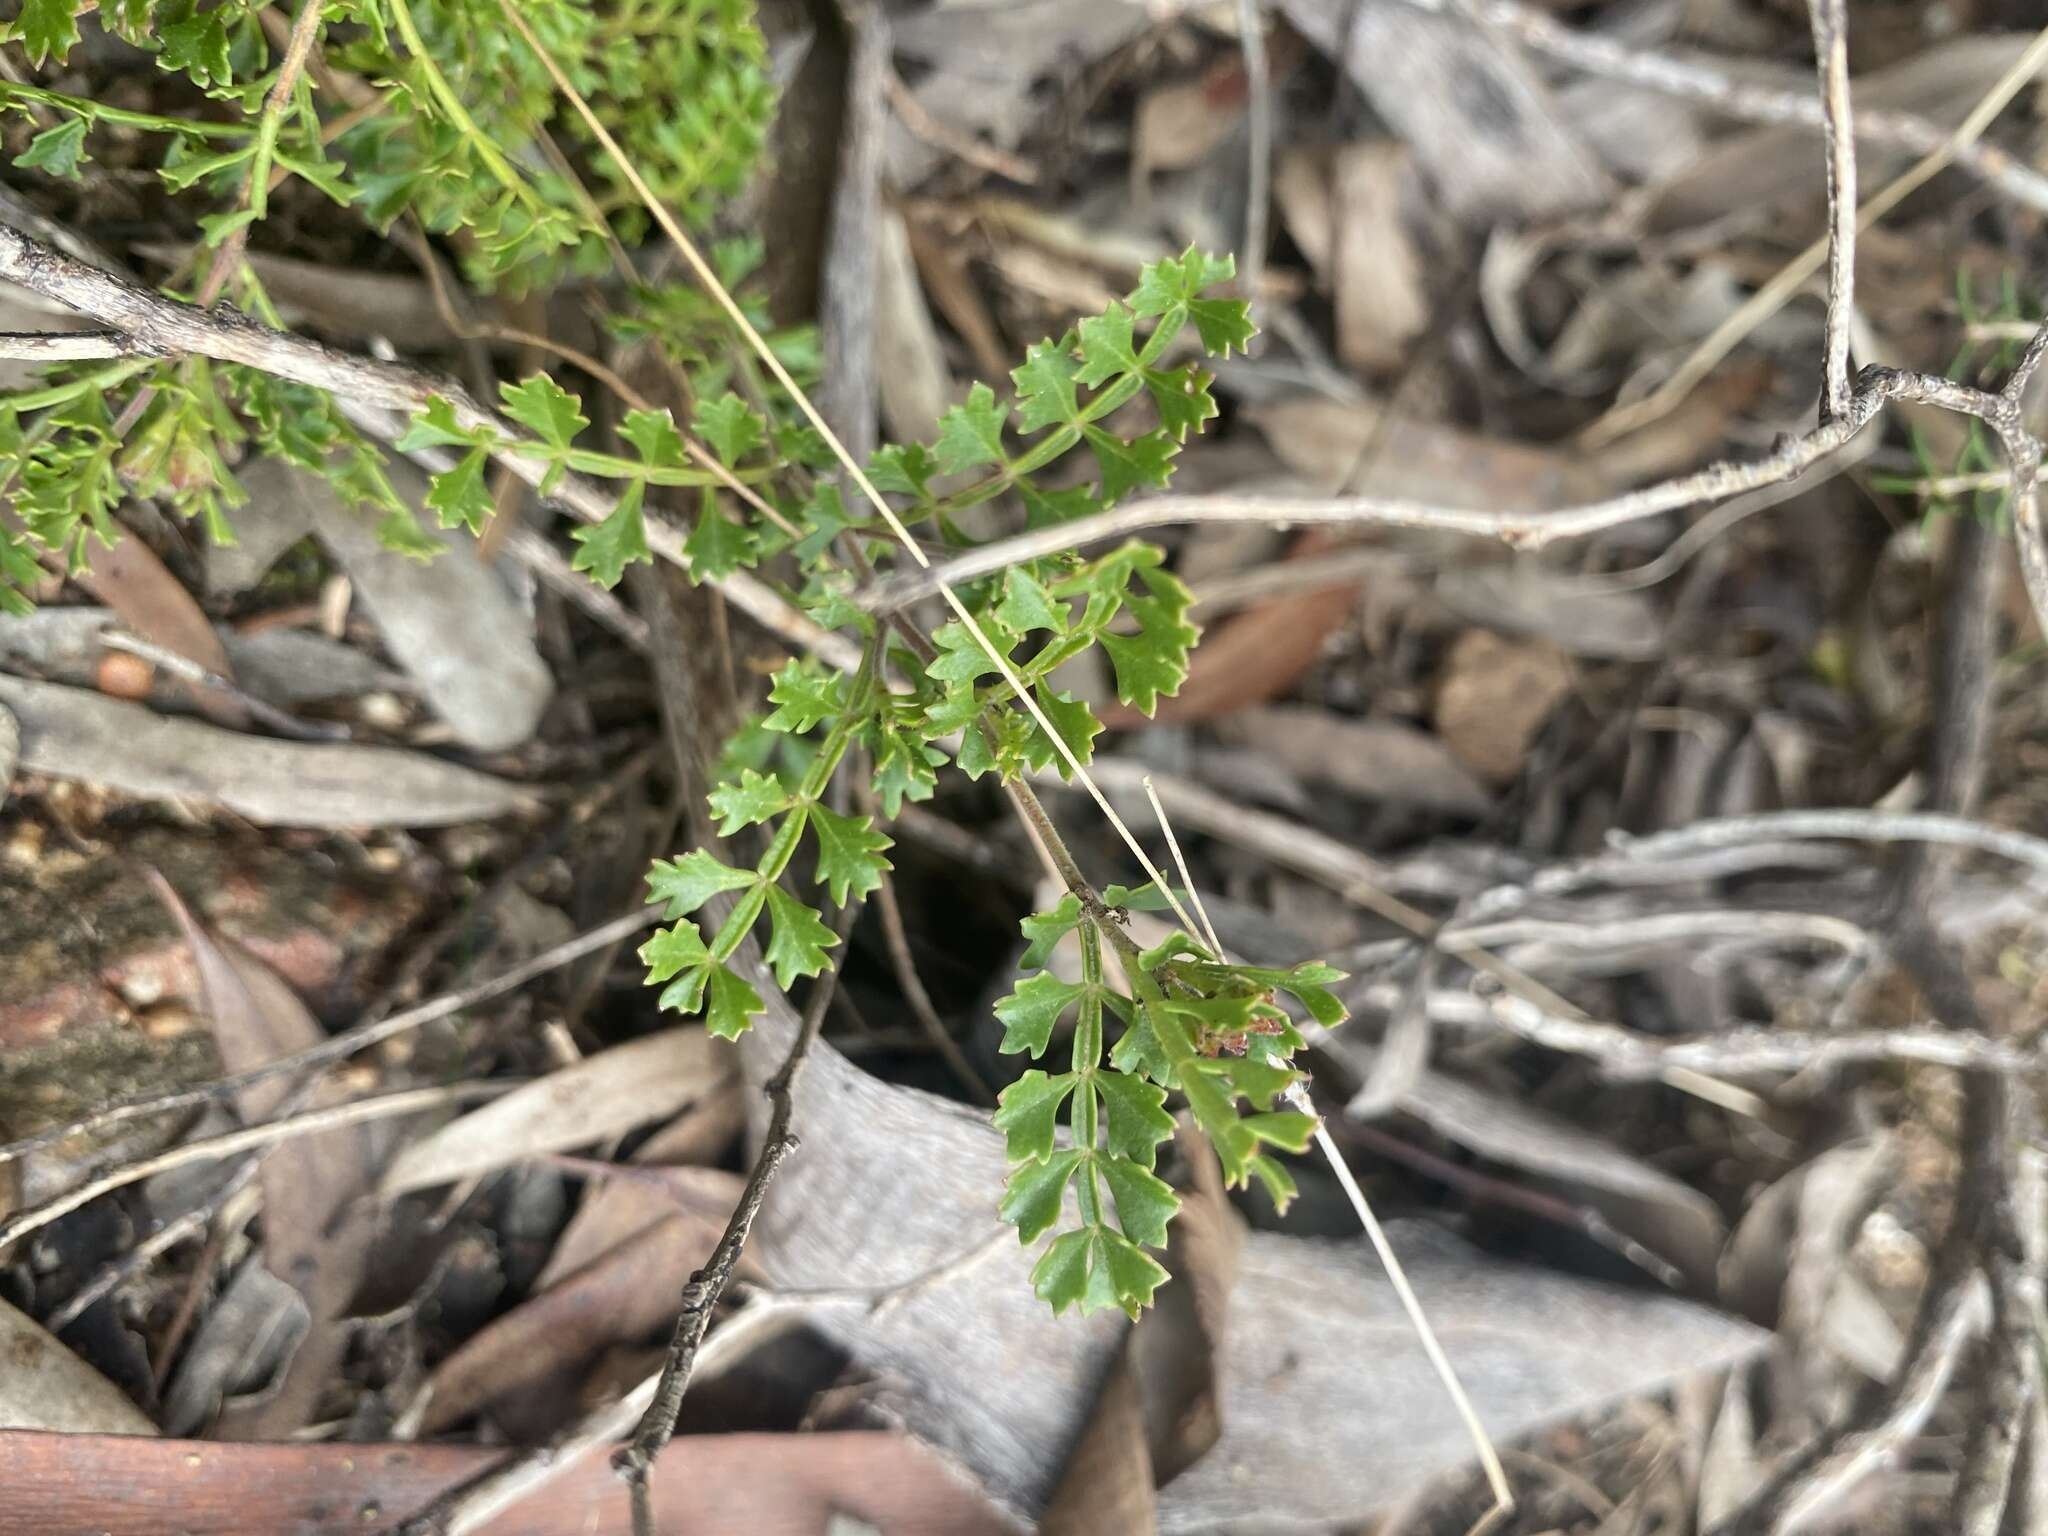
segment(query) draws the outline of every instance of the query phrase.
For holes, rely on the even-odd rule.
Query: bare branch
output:
[[[119,330],[45,333],[0,333],[0,358],[38,364],[78,361],[89,361],[155,355],[155,351]]]
[[[409,418],[436,396],[446,399],[460,425],[496,433],[492,456],[537,491],[551,466],[525,433],[480,404],[457,381],[400,363],[367,358],[265,326],[234,310],[205,310],[167,298],[125,278],[85,265],[6,226],[0,226],[0,278],[52,299],[126,335],[132,345],[129,355],[200,356],[252,368],[329,392],[356,423],[387,441],[401,434]],[[842,638],[823,630],[759,580],[739,571],[713,582],[736,606],[840,667],[858,665],[858,651]],[[549,488],[548,497],[587,522],[600,522],[612,512],[615,494],[590,478],[568,472]],[[680,529],[650,514],[645,519],[649,547],[657,554],[687,570],[690,564]]]
[[[688,1281],[659,1381],[630,1443],[613,1457],[613,1464],[631,1491],[635,1536],[652,1536],[655,1530],[649,1478],[654,1463],[671,1438],[712,1314],[729,1284],[773,1177],[781,1164],[800,1144],[791,1127],[795,1107],[794,1086],[805,1066],[838,982],[846,950],[844,939],[856,909],[848,905],[837,916],[841,942],[835,950],[836,962],[816,980],[787,1055],[764,1089],[772,1107],[762,1144],[739,1200],[710,1258]]]
[[[2015,497],[2030,497],[2041,451],[2021,426],[2015,392],[1992,395],[1930,375],[1876,367],[1863,370],[1842,409],[1813,431],[1787,440],[1761,459],[1715,463],[1698,471],[1622,494],[1555,510],[1497,512],[1370,496],[1298,497],[1263,495],[1164,496],[1145,498],[1080,519],[1002,539],[928,568],[897,572],[865,587],[856,598],[871,611],[886,612],[1009,566],[1148,528],[1209,523],[1331,524],[1419,529],[1493,539],[1517,548],[1533,548],[1795,480],[1842,449],[1893,400],[1931,403],[1984,419],[2000,436],[2025,487]],[[2035,594],[2037,613],[2048,614],[2048,560],[2043,560],[2041,588]],[[2027,353],[2037,367],[2042,348],[2036,345]]]
[[[0,1251],[96,1198],[168,1170],[198,1162],[214,1161],[285,1139],[392,1116],[417,1113],[450,1103],[498,1096],[518,1085],[515,1079],[494,1079],[398,1091],[312,1110],[182,1144],[110,1170],[41,1203],[19,1211],[0,1222]]]
[[[1824,336],[1822,421],[1831,420],[1848,412],[1851,394],[1849,334],[1853,323],[1853,287],[1857,211],[1855,142],[1852,129],[1847,49],[1846,0],[1809,0],[1824,114],[1823,133],[1830,229],[1828,247],[1828,293]]]

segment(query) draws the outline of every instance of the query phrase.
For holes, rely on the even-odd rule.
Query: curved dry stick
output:
[[[161,295],[132,281],[81,263],[4,225],[0,225],[0,277],[112,327],[125,338],[125,350],[74,354],[82,356],[199,356],[251,368],[326,391],[357,410],[349,414],[380,436],[391,439],[435,396],[446,400],[460,426],[496,433],[490,454],[538,492],[551,467],[531,438],[479,402],[455,380],[407,365],[351,354],[285,331],[273,330],[232,309],[203,310]],[[859,662],[858,648],[812,621],[760,580],[741,572],[710,580],[734,605],[832,664],[849,670]],[[586,522],[601,522],[612,512],[615,495],[597,482],[572,471],[547,488],[547,496]],[[682,532],[650,514],[644,519],[650,550],[686,570],[691,567]],[[117,346],[102,333],[87,333],[95,346]],[[27,342],[58,346],[58,338],[26,338]],[[394,421],[357,414],[365,410],[390,414]]]
[[[2018,397],[2048,344],[2048,326],[2043,326],[2005,389],[1994,395],[1930,375],[1881,367],[1863,369],[1842,411],[1812,431],[1784,441],[1772,452],[1756,460],[1726,461],[1637,490],[1550,511],[1497,512],[1372,496],[1294,497],[1253,494],[1149,497],[1079,519],[1007,537],[924,569],[899,571],[860,590],[855,599],[871,611],[890,612],[941,590],[1026,562],[1146,528],[1209,523],[1325,524],[1416,529],[1494,539],[1515,548],[1530,549],[1795,480],[1848,444],[1893,400],[1939,405],[1984,420],[2000,438],[2010,460],[2022,560],[2037,613],[2048,630],[2048,555],[2042,548],[2035,480],[2042,446],[2025,430]]]

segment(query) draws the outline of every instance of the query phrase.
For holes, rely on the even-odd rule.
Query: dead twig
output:
[[[448,378],[400,363],[363,357],[263,325],[234,310],[207,310],[172,300],[120,276],[93,268],[8,227],[0,226],[0,277],[59,302],[125,335],[134,350],[120,355],[199,356],[244,366],[328,391],[354,423],[387,442],[401,436],[409,419],[435,397],[445,399],[462,426],[493,431],[492,456],[537,491],[549,472],[548,461],[532,455],[532,440]],[[858,650],[814,623],[765,584],[741,571],[713,581],[731,602],[777,633],[842,668],[858,666]],[[547,497],[586,522],[600,522],[613,511],[614,493],[587,477],[571,472],[551,484]],[[650,550],[682,568],[690,566],[681,529],[650,513],[644,518]]]
[[[516,1079],[497,1079],[404,1090],[306,1111],[183,1144],[111,1169],[61,1194],[12,1214],[0,1223],[0,1250],[98,1197],[173,1168],[222,1159],[285,1139],[394,1116],[417,1113],[449,1104],[496,1097],[519,1085]]]
[[[837,916],[840,939],[834,962],[813,984],[799,1027],[784,1061],[763,1089],[773,1107],[761,1146],[740,1197],[709,1260],[689,1278],[658,1383],[630,1443],[614,1455],[613,1465],[630,1488],[634,1536],[653,1536],[656,1530],[649,1480],[650,1469],[671,1437],[713,1312],[729,1284],[768,1189],[780,1165],[801,1143],[791,1127],[794,1111],[794,1085],[803,1070],[838,982],[846,950],[844,939],[856,909],[848,905]]]
[[[433,999],[389,1017],[358,1025],[315,1046],[198,1087],[118,1100],[82,1118],[0,1145],[0,1165],[44,1149],[73,1136],[93,1132],[114,1124],[225,1100],[255,1083],[328,1065],[380,1042],[512,991],[533,979],[660,921],[660,909],[650,907],[614,920],[553,947],[495,977]]]
[[[1846,413],[1851,392],[1849,337],[1853,322],[1853,288],[1857,208],[1855,147],[1851,116],[1847,45],[1846,0],[1808,0],[1821,87],[1829,223],[1828,254],[1828,292],[1824,334],[1822,422]]]
[[[1530,549],[1796,480],[1852,442],[1892,400],[1941,405],[1987,421],[2009,452],[2017,518],[2029,529],[2020,547],[2034,546],[2028,584],[2038,613],[2048,617],[2048,555],[2042,552],[2035,478],[2041,464],[2041,445],[2026,431],[2018,397],[2045,341],[2038,333],[2029,358],[1997,396],[1933,376],[1873,366],[1862,371],[1841,411],[1809,433],[1788,439],[1761,459],[1723,462],[1631,492],[1549,511],[1497,512],[1372,496],[1300,497],[1248,494],[1149,497],[1055,526],[1020,533],[923,569],[895,572],[859,590],[855,599],[872,612],[890,612],[950,587],[1035,559],[1153,527],[1217,523],[1326,524],[1421,529],[1496,540],[1515,548]]]

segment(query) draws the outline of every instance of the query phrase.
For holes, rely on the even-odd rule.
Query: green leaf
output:
[[[816,976],[830,964],[826,951],[838,943],[838,936],[823,922],[817,912],[772,883],[766,887],[767,903],[772,925],[772,936],[764,956],[774,971],[778,985],[787,989],[796,977]]]
[[[1134,636],[1103,631],[1098,637],[1115,670],[1119,699],[1148,716],[1155,712],[1158,697],[1175,695],[1187,674],[1189,652],[1201,632],[1185,618],[1193,599],[1186,586],[1155,563],[1137,565],[1136,573],[1147,595],[1126,600],[1125,611],[1137,619],[1139,628]]]
[[[1013,567],[1005,574],[1002,599],[995,611],[997,617],[1008,630],[1020,636],[1032,630],[1047,630],[1056,635],[1065,634],[1067,627],[1067,611],[1064,604],[1055,601],[1037,581],[1021,568]]]
[[[1128,443],[1101,427],[1089,426],[1083,429],[1101,469],[1103,478],[1103,500],[1112,505],[1134,490],[1143,487],[1164,488],[1170,480],[1173,460],[1178,451],[1177,445],[1163,433],[1144,434]]]
[[[1076,330],[1083,361],[1077,375],[1080,383],[1097,388],[1113,377],[1138,371],[1140,366],[1134,343],[1132,310],[1120,301],[1113,300],[1103,314],[1082,320]]]
[[[1317,1122],[1313,1116],[1295,1111],[1279,1111],[1248,1116],[1242,1121],[1258,1140],[1297,1154],[1305,1151],[1313,1137]]]
[[[739,869],[723,864],[703,850],[695,850],[673,861],[656,859],[646,877],[651,900],[668,903],[664,916],[673,921],[694,912],[714,895],[754,884],[761,878],[755,871]]]
[[[941,419],[933,456],[942,473],[954,473],[985,464],[1003,464],[1002,430],[1008,407],[999,405],[987,384],[975,383],[965,403],[949,409]]]
[[[505,414],[525,427],[543,442],[558,450],[566,451],[590,421],[580,413],[580,398],[564,390],[545,374],[536,374],[517,385],[500,383],[499,390]]]
[[[403,556],[421,561],[428,561],[446,553],[446,547],[423,527],[410,509],[402,507],[389,508],[375,529],[377,539],[383,547]]]
[[[893,867],[881,854],[893,845],[891,839],[875,828],[873,818],[867,815],[842,815],[819,803],[810,808],[810,825],[818,845],[815,881],[829,890],[835,904],[843,905],[851,898],[862,898],[880,887],[884,873]]]
[[[1182,256],[1146,266],[1130,302],[1138,315],[1159,317],[1159,326],[1146,350],[1156,355],[1189,318],[1194,321],[1205,352],[1226,357],[1233,348],[1242,352],[1255,332],[1246,301],[1200,297],[1204,289],[1233,279],[1236,267],[1231,257],[1211,257],[1190,246]]]
[[[637,952],[647,968],[649,985],[673,981],[658,998],[658,1007],[686,1014],[696,1013],[703,1002],[707,971],[712,959],[695,922],[685,919],[655,933]]]
[[[720,836],[730,836],[742,828],[764,822],[786,810],[791,805],[791,797],[778,778],[745,768],[736,782],[720,784],[709,793],[708,800],[712,811],[722,819],[717,829]]]
[[[1011,993],[995,1004],[994,1013],[1006,1030],[998,1049],[1006,1054],[1027,1051],[1034,1060],[1043,1055],[1057,1022],[1089,989],[1084,983],[1065,983],[1050,972],[1042,972],[1018,984]]]
[[[700,402],[693,418],[693,427],[727,467],[735,467],[759,446],[763,438],[763,427],[760,417],[735,394],[728,392],[716,398]]]
[[[1019,963],[1025,969],[1042,968],[1048,964],[1058,943],[1082,921],[1082,911],[1078,897],[1068,892],[1050,912],[1028,916],[1021,921],[1020,927],[1029,944]]]
[[[814,658],[805,657],[791,662],[772,676],[769,700],[777,706],[763,721],[764,728],[775,731],[801,734],[814,728],[821,720],[838,716],[843,710],[843,679],[840,674],[827,672]]]
[[[1290,1172],[1278,1160],[1267,1154],[1259,1153],[1248,1159],[1247,1168],[1250,1175],[1257,1178],[1267,1191],[1277,1212],[1285,1214],[1298,1192],[1298,1187]]]
[[[1092,762],[1092,742],[1105,728],[1087,704],[1064,693],[1057,693],[1042,682],[1033,690],[1039,705],[1071,752],[1084,768]],[[1026,761],[1034,770],[1055,767],[1062,779],[1072,780],[1072,770],[1036,721],[1032,719],[1023,750]]]
[[[1060,342],[1043,341],[1027,349],[1023,365],[1011,371],[1018,402],[1016,425],[1021,432],[1034,432],[1053,425],[1077,424],[1080,414],[1076,388],[1080,365],[1073,355],[1075,341],[1071,334]]]
[[[724,964],[717,964],[710,971],[706,1030],[714,1037],[735,1040],[750,1028],[753,1017],[765,1011],[765,1005],[755,989]]]
[[[1050,1245],[1031,1274],[1036,1295],[1051,1305],[1056,1315],[1077,1304],[1084,1315],[1116,1305],[1134,1320],[1168,1277],[1162,1266],[1123,1236],[1106,1227],[1092,1227],[1064,1234]]]
[[[930,451],[920,443],[905,446],[887,445],[877,449],[866,468],[871,482],[881,491],[910,496],[924,501],[930,497],[929,480],[940,471]]]
[[[936,790],[936,767],[945,762],[945,754],[916,736],[892,727],[865,731],[864,737],[873,753],[875,765],[872,783],[886,817],[899,816],[903,802],[928,800]]]
[[[819,482],[802,510],[802,521],[810,531],[794,545],[794,554],[805,563],[816,561],[839,534],[856,525],[855,520],[849,517],[837,486],[827,482]]]
[[[752,564],[760,555],[752,530],[725,515],[719,506],[716,494],[707,488],[702,497],[697,525],[684,544],[694,572],[713,579],[722,578],[741,566]]]
[[[81,36],[75,22],[76,0],[23,0],[20,12],[11,32],[23,42],[29,61],[39,67],[52,57],[61,64]]]
[[[611,513],[600,523],[575,527],[570,536],[579,546],[572,559],[572,569],[588,572],[597,583],[607,589],[616,586],[629,563],[651,563],[652,559],[646,536],[643,512],[645,481],[631,480]]]
[[[451,405],[444,397],[436,396],[430,399],[424,409],[409,422],[406,430],[393,447],[400,453],[413,453],[425,448],[447,446],[466,447],[491,439],[492,433],[461,427],[456,419]]]
[[[652,467],[677,469],[685,463],[685,447],[668,410],[635,409],[627,412],[619,424],[619,436],[634,447],[643,461]]]
[[[1149,1169],[1156,1163],[1157,1147],[1174,1133],[1174,1119],[1164,1108],[1166,1091],[1142,1077],[1120,1072],[1099,1072],[1096,1077],[1096,1089],[1106,1109],[1108,1151],[1114,1157],[1123,1158]]]
[[[437,514],[442,527],[466,526],[472,533],[479,533],[493,510],[493,502],[484,477],[490,454],[487,448],[480,446],[470,449],[452,468],[432,476],[425,505]]]
[[[26,149],[14,162],[17,167],[42,169],[55,177],[80,181],[79,165],[90,162],[90,157],[83,153],[88,123],[84,117],[73,117],[37,134]]]
[[[1012,1162],[1024,1161],[1043,1162],[1053,1154],[1058,1111],[1072,1092],[1079,1078],[1073,1072],[1054,1077],[1032,1068],[1002,1091],[992,1124],[1007,1137],[1007,1155]]]
[[[1154,1247],[1165,1246],[1168,1224],[1180,1208],[1180,1201],[1168,1185],[1147,1169],[1125,1159],[1110,1157],[1097,1159],[1103,1179],[1115,1201],[1119,1223],[1125,1234],[1135,1242]]]
[[[1214,377],[1208,370],[1190,364],[1170,371],[1145,370],[1145,382],[1158,410],[1162,428],[1177,442],[1185,442],[1190,432],[1199,433],[1203,424],[1219,415],[1219,409],[1209,389]]]
[[[1055,1152],[1042,1161],[1022,1163],[1013,1168],[999,1211],[1001,1219],[1018,1227],[1020,1241],[1027,1244],[1036,1240],[1059,1219],[1066,1187],[1087,1155],[1081,1148]]]

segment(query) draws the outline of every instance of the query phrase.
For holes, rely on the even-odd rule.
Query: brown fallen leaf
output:
[[[1422,199],[1409,152],[1397,143],[1380,142],[1346,145],[1334,155],[1332,175],[1335,210],[1331,283],[1336,307],[1336,349],[1341,362],[1370,377],[1392,373],[1405,363],[1412,342],[1428,328],[1431,311],[1424,257],[1411,223],[1412,210]]]
[[[500,1460],[502,1449],[456,1446],[226,1443],[0,1431],[0,1466],[7,1468],[7,1499],[0,1506],[0,1536],[39,1536],[87,1530],[102,1536],[315,1536],[383,1530]],[[847,1513],[895,1536],[1009,1536],[1018,1530],[952,1468],[904,1435],[886,1432],[686,1436],[671,1444],[651,1473],[658,1536],[815,1536],[835,1513]],[[628,1536],[632,1529],[626,1491],[602,1455],[591,1455],[483,1527],[488,1536]]]
[[[386,1200],[415,1189],[458,1181],[536,1154],[586,1146],[672,1114],[686,1104],[729,1089],[733,1068],[728,1048],[695,1025],[670,1029],[602,1052],[525,1085],[405,1146],[389,1165],[378,1187]]]
[[[574,1372],[612,1347],[643,1342],[676,1317],[684,1284],[715,1248],[743,1182],[737,1173],[695,1168],[707,1196],[716,1184],[723,1198],[681,1208],[672,1204],[666,1215],[485,1325],[438,1365],[430,1377],[421,1433],[435,1435],[496,1400],[553,1383],[573,1388]],[[753,1278],[743,1256],[741,1278]]]
[[[1452,645],[1445,659],[1437,687],[1434,722],[1439,735],[1452,754],[1481,779],[1500,786],[1514,780],[1532,743],[1556,706],[1571,691],[1571,668],[1557,648],[1541,641],[1510,641],[1483,629],[1466,630]]]
[[[0,1414],[0,1444],[6,1444],[18,1431],[45,1430],[71,1435],[154,1436],[158,1427],[120,1390],[29,1317],[5,1301],[0,1303]],[[9,1497],[0,1508],[0,1531],[7,1530],[13,1501],[14,1466],[0,1453],[0,1465],[8,1468]]]
[[[1216,727],[1224,738],[1253,746],[1309,782],[1326,784],[1368,800],[1416,806],[1454,816],[1476,817],[1485,814],[1491,803],[1490,792],[1457,760],[1440,738],[1395,720],[1352,720],[1315,707],[1280,705],[1239,711]]]
[[[346,1127],[318,1136],[293,1138],[273,1148],[262,1163],[264,1257],[270,1272],[305,1298],[309,1325],[275,1392],[250,1409],[229,1412],[220,1428],[227,1438],[283,1439],[313,1420],[319,1399],[342,1361],[349,1335],[344,1321],[376,1232],[375,1210],[362,1198],[374,1183],[372,1149],[367,1127]],[[164,878],[152,869],[152,884],[182,930],[193,956],[224,1072],[236,1074],[316,1045],[327,1037],[298,997],[274,971],[239,946],[208,931]],[[271,1118],[294,1091],[290,1079],[279,1079],[245,1088],[237,1100],[245,1122]],[[322,1087],[304,1102],[307,1109],[341,1100],[343,1093]]]
[[[551,1286],[675,1211],[677,1195],[635,1178],[617,1177],[589,1181],[582,1200],[535,1280],[536,1288]],[[650,1135],[633,1153],[629,1166],[691,1176],[714,1171],[687,1166],[708,1163],[730,1146],[744,1128],[745,1112],[735,1083],[710,1092],[667,1125]]]
[[[109,546],[88,540],[89,564],[77,577],[81,585],[109,608],[141,639],[185,657],[216,677],[232,681],[235,675],[225,648],[195,599],[143,541],[130,533]],[[247,709],[220,689],[177,683],[209,719],[228,727],[247,724]]]
[[[104,698],[90,691],[0,675],[0,705],[15,714],[21,729],[21,768],[55,778],[76,780],[144,799],[218,806],[260,825],[312,827],[433,826],[490,818],[534,807],[538,799],[525,787],[421,754],[392,749],[285,741],[246,735],[193,721],[160,716],[141,706]]]

